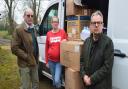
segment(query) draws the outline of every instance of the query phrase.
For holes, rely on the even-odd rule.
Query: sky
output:
[[[5,4],[3,0],[0,0],[0,14],[2,14],[5,8]]]
[[[22,23],[23,19],[23,12],[24,14],[23,9],[24,5],[23,4],[22,5],[20,1],[17,5],[16,9],[15,10],[14,19],[18,24]],[[5,11],[5,5],[6,5],[4,1],[5,0],[0,0],[0,6],[1,4],[0,9],[0,14],[1,14],[0,18],[6,17],[3,15],[5,14],[4,9]],[[41,5],[41,9],[45,9],[47,6],[49,1],[45,0],[44,1],[42,0],[40,7]],[[26,9],[28,6],[25,6]],[[42,6],[42,4],[43,4],[43,5]],[[7,13],[7,12],[6,11],[6,13]]]

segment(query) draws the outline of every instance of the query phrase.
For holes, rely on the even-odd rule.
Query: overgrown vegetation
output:
[[[5,46],[0,46],[0,89],[19,89],[20,83],[18,71],[18,69],[16,61],[16,57],[15,56],[11,54],[10,50]]]

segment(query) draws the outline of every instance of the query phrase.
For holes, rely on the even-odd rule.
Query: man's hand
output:
[[[84,81],[84,82],[87,86],[91,85],[91,81],[89,76],[88,75],[84,75],[84,79],[83,77]]]
[[[68,40],[64,39],[60,42],[64,42]]]
[[[35,57],[32,55],[28,55],[27,60],[28,58],[28,65],[31,66],[35,66],[37,64],[36,61]]]
[[[46,67],[49,68],[49,64],[47,62]]]

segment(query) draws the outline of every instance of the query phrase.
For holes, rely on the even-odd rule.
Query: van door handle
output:
[[[122,57],[126,57],[126,54],[121,52],[122,51],[118,49],[114,49],[114,56]]]

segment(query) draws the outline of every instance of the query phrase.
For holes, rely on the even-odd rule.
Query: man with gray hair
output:
[[[39,85],[38,72],[38,46],[36,37],[36,33],[35,29],[33,29],[34,24],[33,23],[33,13],[32,9],[29,8],[25,10],[23,18],[24,18],[24,22],[16,28],[16,29],[13,34],[13,37],[11,43],[11,47],[12,53],[16,55],[17,56],[17,60],[19,68],[19,70],[21,81],[21,89],[39,89]]]
[[[112,89],[112,69],[114,57],[114,49],[112,40],[107,36],[104,34],[103,33],[103,16],[101,12],[99,11],[97,11],[92,14],[91,19],[90,26],[89,26],[91,34],[90,37],[85,40],[83,48],[81,55],[81,59],[80,72],[82,78],[86,89]]]

